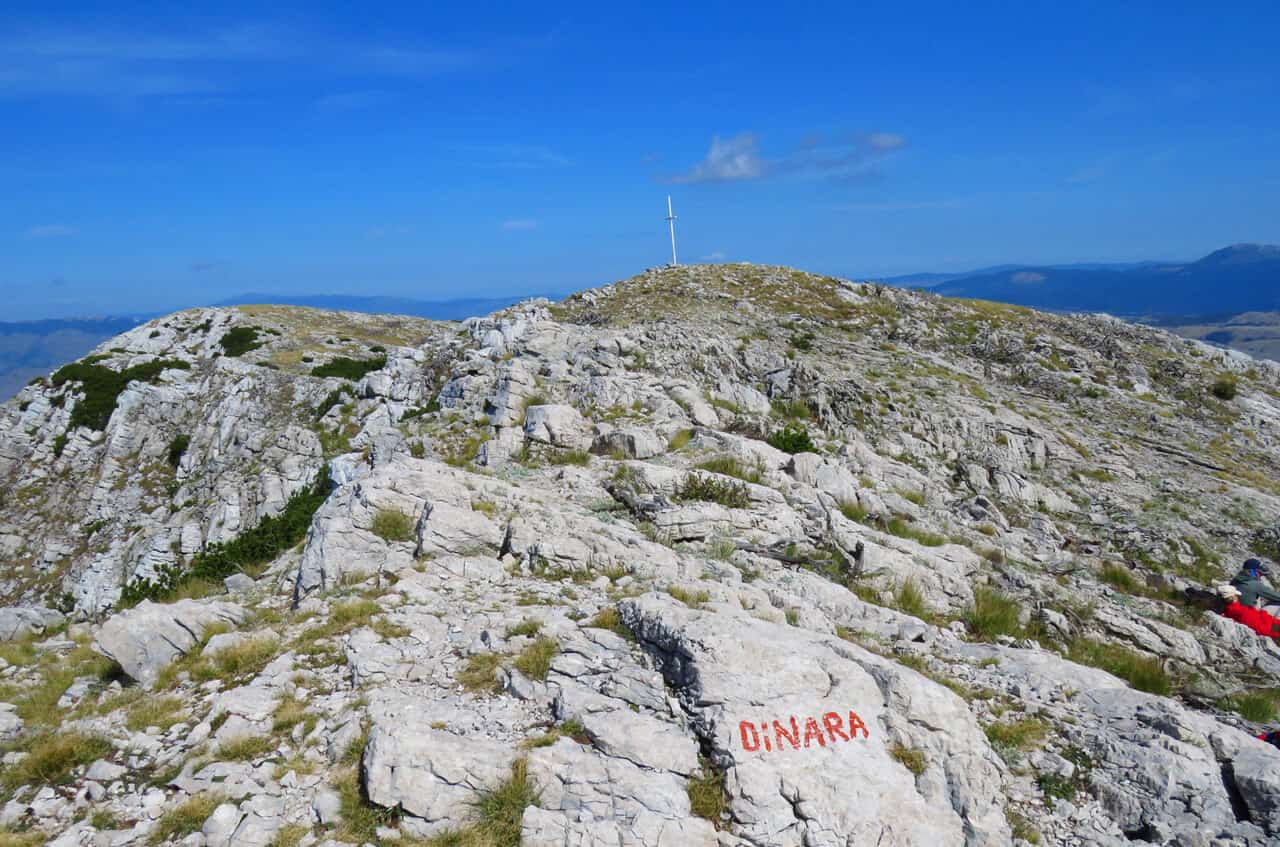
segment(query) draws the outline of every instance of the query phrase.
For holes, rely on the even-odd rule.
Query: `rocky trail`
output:
[[[0,845],[154,845],[282,847],[325,845],[846,847],[850,845],[1266,845],[1280,840],[1280,751],[1253,737],[1280,713],[1280,648],[1245,627],[1182,602],[1182,590],[1223,582],[1246,555],[1280,553],[1280,366],[1099,316],[1057,316],[743,264],[663,269],[553,303],[534,301],[461,324],[268,306],[186,311],[136,328],[0,406],[0,649]]]

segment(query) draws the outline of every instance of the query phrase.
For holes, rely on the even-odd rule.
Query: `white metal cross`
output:
[[[673,213],[672,208],[672,204],[670,195],[668,195],[668,215],[666,219],[669,225],[672,251],[672,267],[678,266],[676,250],[676,243],[674,231],[674,222],[676,218]]]

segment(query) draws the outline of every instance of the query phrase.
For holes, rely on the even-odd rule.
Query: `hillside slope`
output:
[[[195,309],[136,328],[0,406],[0,593],[19,609],[0,611],[0,730],[11,742],[0,776],[11,843],[96,844],[766,845],[1269,844],[1280,838],[1280,751],[1250,737],[1276,714],[1280,648],[1239,625],[1183,603],[1182,588],[1220,583],[1248,553],[1280,553],[1280,366],[1104,317],[1067,317],[748,264],[659,269],[552,304],[537,300],[461,324],[282,307]]]

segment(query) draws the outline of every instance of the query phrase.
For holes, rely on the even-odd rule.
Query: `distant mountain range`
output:
[[[1280,310],[1280,246],[1238,243],[1191,262],[1149,262],[1127,265],[1080,265],[1058,266],[1006,265],[959,274],[917,274],[885,280],[892,284],[928,289],[945,296],[993,300],[1057,311],[1099,311],[1130,318],[1186,319],[1225,318],[1247,312]]]
[[[556,300],[562,295],[546,294],[532,294],[494,298],[468,298],[434,301],[385,296],[315,295],[280,295],[264,293],[245,293],[210,305],[226,306],[267,303],[376,314],[400,314],[438,320],[459,320],[469,317],[484,315],[531,297],[544,296]]]

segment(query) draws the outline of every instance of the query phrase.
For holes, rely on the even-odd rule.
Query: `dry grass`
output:
[[[148,844],[159,845],[171,840],[175,841],[200,830],[204,822],[225,799],[223,795],[211,792],[204,792],[194,796],[162,816],[150,834]]]

